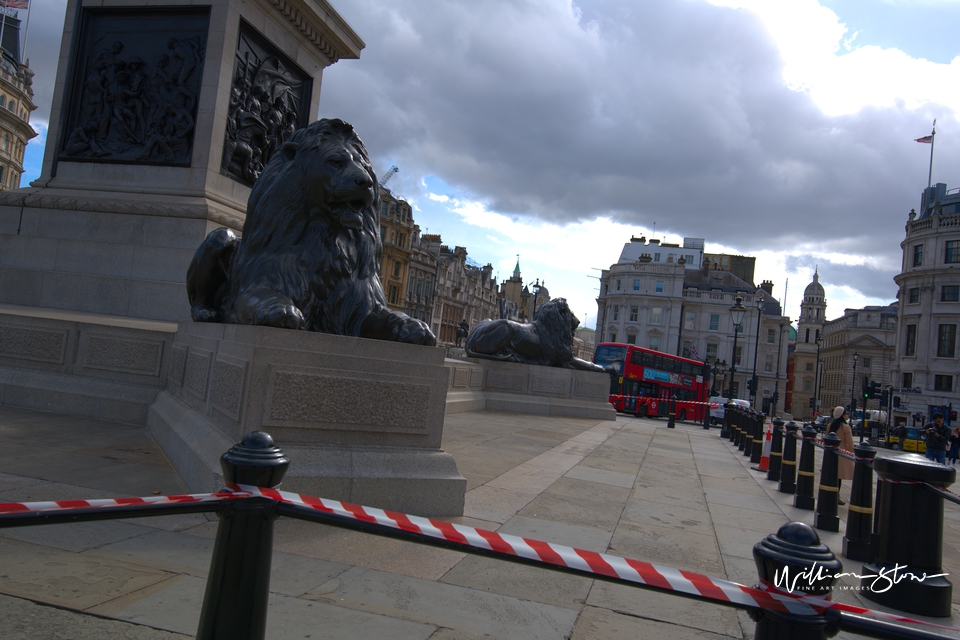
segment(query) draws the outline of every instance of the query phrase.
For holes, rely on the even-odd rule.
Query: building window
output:
[[[734,365],[738,367],[741,363],[741,360],[743,347],[741,346],[737,346],[736,351],[734,357]]]
[[[613,310],[613,321],[618,321],[618,315],[619,307],[614,305]]]
[[[915,287],[908,290],[908,303],[919,303],[920,291],[919,287]]]
[[[934,389],[937,391],[942,391],[949,392],[953,390],[953,375],[934,375]]]
[[[902,375],[902,388],[913,388],[913,379],[912,372],[903,372]]]
[[[395,261],[394,263],[393,276],[398,277],[400,276],[401,263],[399,261]]]
[[[707,360],[712,362],[716,361],[718,353],[718,345],[707,343],[706,348]]]
[[[905,337],[904,356],[916,356],[917,325],[906,325],[905,329],[906,331]]]
[[[941,302],[953,302],[960,301],[960,285],[945,285],[941,287]]]
[[[636,335],[634,334],[627,334],[626,339],[627,344],[636,344]]]
[[[616,282],[616,290],[621,290],[621,281],[618,279]]]
[[[640,280],[637,279],[633,281],[633,290],[635,291],[639,291],[640,289]]]
[[[945,263],[955,263],[960,262],[960,241],[957,240],[953,241],[947,241],[945,251]]]
[[[719,331],[720,316],[719,314],[710,314],[709,331]]]
[[[812,362],[808,362],[806,363],[805,364],[805,370],[809,372],[812,372],[814,368]]]
[[[913,246],[913,266],[918,266],[922,265],[923,257],[923,244]]]
[[[393,284],[389,289],[389,300],[390,304],[397,304],[399,297],[399,288]]]
[[[652,335],[649,338],[649,348],[656,351],[660,351],[660,337]]]
[[[809,343],[810,331],[808,327],[805,331],[805,337],[804,341],[805,343]]]
[[[611,331],[610,336],[610,341],[612,342],[616,342],[617,340],[617,335],[616,331]]]
[[[809,378],[804,380],[804,390],[805,392],[809,392],[813,391],[813,381]]]
[[[866,357],[862,358],[862,366],[865,370],[871,366],[871,360],[869,357]]]
[[[656,281],[655,290],[658,293],[662,293],[664,290],[664,282],[662,281]]]
[[[766,355],[764,365],[764,371],[768,373],[773,372],[773,355]]]
[[[775,337],[776,333],[774,329],[770,328],[769,328],[767,332],[767,336],[766,341],[769,344],[774,344],[775,342]]]
[[[955,353],[956,339],[956,333],[957,325],[951,324],[939,324],[938,338],[937,357],[942,357],[953,358]]]
[[[655,253],[654,256],[654,261],[659,263],[661,255],[660,253]]]
[[[692,357],[691,348],[691,341],[683,341],[681,355],[688,358]]]
[[[696,316],[695,312],[686,312],[685,317],[684,329],[693,330],[695,326],[695,320]]]
[[[651,310],[651,316],[650,323],[657,325],[662,324],[662,308],[658,307],[653,307]]]
[[[638,319],[639,306],[631,306],[630,309],[629,320],[632,322],[636,322]]]
[[[2,141],[2,149],[3,151],[7,151],[9,146],[9,134],[4,134]]]

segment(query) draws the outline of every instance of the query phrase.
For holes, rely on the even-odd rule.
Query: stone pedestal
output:
[[[184,282],[191,257],[208,232],[220,226],[241,230],[252,180],[236,167],[244,164],[246,138],[256,136],[253,146],[268,148],[258,132],[296,129],[317,116],[322,70],[342,58],[357,58],[364,44],[325,0],[210,0],[199,5],[188,0],[135,0],[105,4],[99,0],[69,0],[41,177],[28,188],[0,192],[0,303],[178,322],[189,318]]]
[[[270,433],[292,462],[283,486],[286,490],[427,516],[462,515],[466,482],[458,473],[454,459],[440,448],[449,372],[444,365],[443,349],[264,327],[183,322],[172,344],[167,386],[149,409],[147,425],[186,485],[193,491],[210,491],[222,487],[218,456],[249,432],[261,429]]]
[[[616,420],[616,412],[609,400],[609,376],[605,373],[506,362],[477,358],[447,359],[446,364],[450,372],[446,409],[448,413],[486,410],[605,420]]]

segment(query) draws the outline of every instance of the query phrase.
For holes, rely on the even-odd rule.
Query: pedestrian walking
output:
[[[926,440],[926,457],[941,464],[946,464],[946,449],[949,441],[950,431],[948,427],[943,423],[944,416],[941,410],[935,410],[932,415],[933,421],[925,426]]]
[[[957,462],[959,456],[960,458],[960,428],[955,428],[949,439],[950,447],[948,455],[948,459],[954,466]]]
[[[841,441],[839,447],[840,450],[853,455],[854,443],[852,431],[846,420],[849,414],[845,407],[841,406],[837,406],[833,412],[833,419],[828,428],[828,433],[836,433]],[[837,486],[839,491],[843,479],[852,480],[854,472],[854,461],[838,456],[838,482]],[[844,500],[838,497],[838,504],[842,505],[846,504]]]

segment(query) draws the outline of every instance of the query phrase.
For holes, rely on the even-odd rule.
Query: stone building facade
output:
[[[32,102],[34,93],[32,87],[34,73],[29,69],[29,61],[21,64],[19,48],[19,20],[8,16],[2,43],[3,47],[0,57],[0,190],[15,189],[20,186],[20,179],[23,172],[23,161],[25,149],[28,141],[38,135],[29,124],[31,112],[37,108]]]
[[[805,288],[802,300],[795,345],[788,357],[788,376],[790,392],[787,401],[786,410],[798,420],[810,420],[825,406],[821,399],[820,408],[810,406],[811,397],[816,402],[821,370],[820,364],[821,335],[826,317],[827,302],[824,289],[819,280],[819,272],[815,271],[812,282]]]
[[[901,271],[894,279],[898,286],[898,329],[896,355],[892,364],[894,395],[901,399],[902,406],[894,411],[894,420],[903,420],[921,413],[927,420],[935,406],[955,410],[960,404],[960,367],[958,361],[957,334],[960,323],[960,189],[947,190],[947,184],[939,183],[924,190],[919,213],[911,210],[905,228],[905,237],[901,244],[903,258]]]
[[[408,267],[409,276],[407,289],[405,313],[412,317],[422,320],[429,326],[433,327],[433,315],[435,296],[435,280],[437,272],[437,256],[429,248],[432,236],[421,236],[419,226],[415,225],[411,241],[410,261]],[[436,243],[439,247],[440,237],[436,235]],[[427,237],[427,244],[423,241]]]
[[[396,198],[388,188],[380,187],[381,201],[380,231],[383,248],[381,263],[381,281],[389,308],[398,311],[405,311],[408,303],[408,273],[410,268],[412,249],[412,241],[415,231],[411,206],[404,199]]]
[[[772,407],[775,393],[779,402],[786,378],[784,371],[788,343],[785,339],[790,323],[772,294],[773,284],[765,281],[759,289],[728,271],[712,271],[705,256],[701,268],[688,268],[686,256],[690,249],[635,237],[625,245],[618,262],[601,273],[596,342],[620,342],[704,361],[714,365],[713,391],[726,395],[730,382],[730,367],[736,357],[733,385],[735,397],[748,398],[747,381],[755,372],[758,378],[757,408]],[[739,295],[747,311],[738,333],[736,355],[733,348],[734,327],[730,310]]]
[[[884,389],[890,387],[892,380],[891,372],[896,350],[898,304],[885,306],[868,306],[861,309],[846,309],[843,316],[823,323],[820,350],[822,374],[820,390],[821,413],[825,414],[834,407],[855,405],[862,410],[864,406],[862,391],[864,382],[879,382]],[[879,409],[879,400],[869,400],[867,409]]]

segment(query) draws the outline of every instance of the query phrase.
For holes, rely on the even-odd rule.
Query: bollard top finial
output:
[[[835,576],[842,571],[842,564],[830,550],[828,546],[822,543],[815,529],[806,523],[798,522],[788,522],[780,527],[777,533],[769,536],[754,546],[753,553],[761,583],[777,586],[778,582],[786,578],[786,584],[800,591],[820,594],[829,597],[833,586],[839,579]],[[804,578],[799,580],[792,578],[804,572]]]
[[[240,443],[221,456],[221,468],[226,482],[251,485],[264,488],[278,487],[289,465],[289,460],[281,449],[275,445],[273,439],[267,432],[255,431],[246,435]]]

